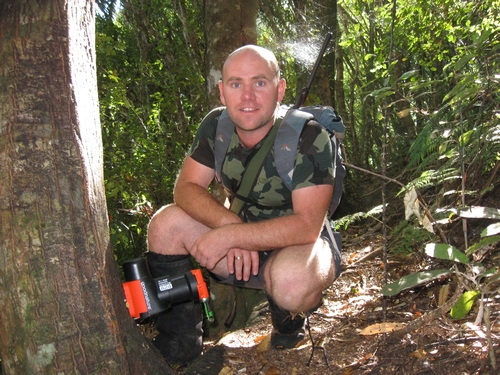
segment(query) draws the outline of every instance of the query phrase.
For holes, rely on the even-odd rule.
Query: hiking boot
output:
[[[184,365],[190,362],[196,358],[202,353],[203,347],[202,337],[203,333],[202,325],[203,321],[202,305],[198,302],[188,301],[172,305],[168,311],[156,318],[156,328],[159,333],[152,341],[154,345],[166,359],[169,364]],[[178,276],[190,271],[193,267],[192,266],[190,255],[162,255],[151,252],[147,252],[146,256],[152,276],[156,279],[160,277],[168,276],[172,278]]]
[[[305,333],[304,328],[301,328],[294,332],[295,333],[286,334],[275,331],[271,334],[271,345],[274,349],[279,350],[294,349],[297,345],[297,344],[303,341],[305,337]]]
[[[288,311],[281,308],[268,296],[269,306],[273,328],[273,331],[271,335],[271,346],[276,349],[281,350],[294,348],[297,344],[303,340],[305,336],[304,332],[305,316],[304,314],[299,314],[293,315]]]

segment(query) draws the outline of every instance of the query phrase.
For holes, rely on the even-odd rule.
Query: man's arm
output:
[[[240,218],[217,201],[207,190],[215,175],[213,169],[209,168],[187,156],[176,182],[174,190],[174,202],[193,218],[203,224],[211,228],[216,228],[228,224],[241,222]]]
[[[331,198],[333,190],[332,185],[318,185],[303,188],[293,191],[292,198],[294,210],[293,214],[253,223],[236,223],[217,228],[201,236],[194,244],[192,252],[201,265],[211,269],[232,249],[243,249],[253,251],[261,251],[284,248],[290,246],[307,244],[316,241],[320,233]]]
[[[221,231],[228,231],[227,237],[232,239],[232,247],[241,247],[250,250],[262,250],[277,249],[289,246],[306,244],[315,242],[320,234],[330,202],[333,190],[332,185],[316,185],[295,190],[292,192],[293,214],[253,223],[231,225],[226,228],[221,228]]]

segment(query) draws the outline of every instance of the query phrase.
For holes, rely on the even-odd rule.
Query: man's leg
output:
[[[159,333],[153,340],[153,344],[157,347],[164,357],[172,364],[184,364],[189,362],[197,357],[202,353],[203,345],[202,340],[203,332],[202,328],[203,314],[201,303],[189,301],[172,305],[165,314],[159,315],[156,319],[156,328]],[[151,252],[147,252],[146,256],[152,276],[155,278],[167,276],[174,277],[185,274],[193,268],[190,255],[162,255]]]
[[[165,276],[176,277],[190,271],[193,267],[191,257],[186,249],[197,238],[209,229],[191,218],[176,206],[165,206],[157,212],[150,222],[148,230],[148,247],[149,251],[146,255],[153,278]],[[153,342],[170,364],[186,364],[200,355],[203,349],[202,338],[203,333],[202,326],[203,316],[200,302],[187,301],[173,305],[166,313],[156,317],[156,328],[159,333],[153,340]]]
[[[331,249],[328,243],[321,238],[314,244],[289,247],[275,252],[265,265],[264,274],[266,290],[268,297],[272,320],[273,330],[271,345],[277,349],[293,348],[296,344],[304,338],[304,324],[306,315],[310,313],[320,306],[322,301],[322,291],[334,282],[335,268]]]
[[[192,246],[196,239],[208,231],[209,229],[189,216],[180,208],[173,204],[163,207],[157,211],[151,220],[148,227],[148,250],[163,255],[185,255],[189,254],[188,249]]]

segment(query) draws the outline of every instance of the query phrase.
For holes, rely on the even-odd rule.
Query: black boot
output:
[[[288,311],[281,308],[275,303],[273,299],[268,296],[269,306],[271,314],[272,324],[274,329],[271,338],[271,346],[276,349],[290,349],[295,347],[298,343],[304,339],[304,332],[305,314],[297,314],[294,316]]]
[[[170,364],[184,365],[197,357],[202,353],[203,345],[202,339],[203,333],[202,327],[203,315],[201,303],[189,301],[172,305],[170,309],[165,313],[157,317],[156,322],[156,328],[159,333],[153,340],[153,344],[157,347]],[[193,268],[190,255],[162,255],[151,252],[147,252],[146,256],[152,276],[155,278],[166,276],[175,277],[190,271]]]

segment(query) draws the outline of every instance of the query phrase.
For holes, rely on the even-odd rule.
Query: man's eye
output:
[[[236,82],[237,83],[233,83],[231,86],[234,88],[240,88],[241,86],[241,84]]]
[[[261,87],[265,86],[265,82],[263,81],[257,81],[256,84],[256,86]]]

